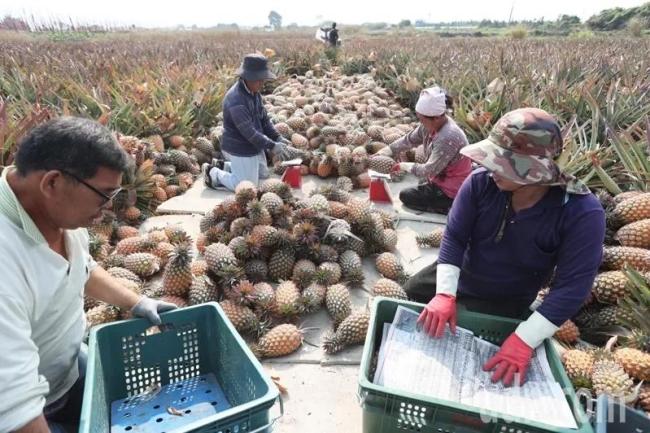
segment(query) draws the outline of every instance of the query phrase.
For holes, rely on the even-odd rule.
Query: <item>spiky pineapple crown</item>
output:
[[[294,226],[293,230],[293,234],[298,243],[305,245],[312,245],[316,243],[319,239],[319,235],[316,226],[310,222],[306,221],[305,222],[301,222]]]
[[[193,254],[191,248],[191,243],[188,241],[184,241],[175,246],[174,250],[170,253],[168,267],[170,265],[179,267],[182,266],[189,266],[192,260]]]

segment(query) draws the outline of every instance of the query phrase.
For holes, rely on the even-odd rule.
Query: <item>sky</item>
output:
[[[554,21],[560,14],[576,15],[584,20],[606,8],[636,6],[643,4],[644,0],[581,0],[577,1],[557,0],[534,1],[528,0],[453,0],[448,2],[425,0],[374,1],[328,0],[302,2],[283,0],[214,0],[210,1],[188,0],[111,0],[99,2],[95,0],[0,0],[0,17],[7,15],[18,17],[55,18],[80,24],[133,25],[146,28],[185,26],[211,27],[219,23],[236,23],[241,26],[256,26],[268,24],[268,15],[271,9],[277,11],[283,18],[283,24],[315,25],[326,20],[334,20],[342,24],[359,24],[365,22],[381,22],[396,23],[403,19],[437,22],[490,19],[495,20],[507,20],[511,11],[513,20],[545,18]]]

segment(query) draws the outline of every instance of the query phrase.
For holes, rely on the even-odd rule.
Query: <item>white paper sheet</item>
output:
[[[502,383],[491,383],[491,372],[484,372],[482,368],[486,361],[498,351],[499,347],[474,336],[471,331],[458,327],[455,336],[447,328],[442,338],[434,339],[419,330],[416,324],[418,314],[409,309],[399,306],[392,324],[385,324],[374,381],[378,385],[451,401],[479,408],[482,416],[491,417],[497,412],[501,418],[518,417],[560,427],[577,429],[577,425],[560,385],[554,379],[543,346],[537,349],[527,373],[526,381],[523,386],[504,387]]]

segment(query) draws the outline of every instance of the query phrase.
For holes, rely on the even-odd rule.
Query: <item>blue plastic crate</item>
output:
[[[162,313],[162,326],[153,326],[143,318],[113,323],[92,328],[90,337],[88,362],[80,427],[80,433],[176,432],[245,433],[271,432],[272,428],[271,409],[279,398],[279,392],[216,302]]]

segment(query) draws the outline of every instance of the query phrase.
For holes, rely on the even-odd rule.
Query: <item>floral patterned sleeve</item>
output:
[[[422,164],[415,164],[412,169],[411,173],[417,177],[427,179],[437,176],[445,170],[447,166],[459,158],[459,152],[461,148],[468,144],[466,137],[459,130],[449,129],[440,131],[431,144],[431,153],[426,163]]]
[[[394,155],[397,155],[402,152],[410,149],[423,143],[425,138],[427,134],[426,129],[420,124],[419,126],[404,136],[390,144],[389,146]]]

